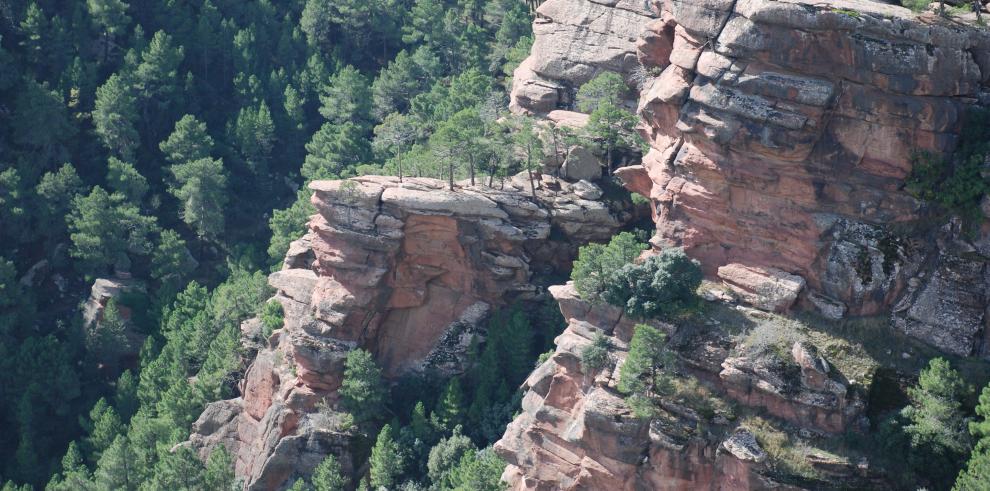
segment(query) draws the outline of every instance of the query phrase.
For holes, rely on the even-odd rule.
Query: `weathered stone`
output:
[[[739,264],[730,264],[718,268],[718,277],[725,281],[727,285],[745,301],[758,308],[769,311],[780,312],[788,310],[795,302],[805,283],[802,277],[777,270],[749,267]]]
[[[603,166],[598,158],[588,150],[581,146],[575,146],[570,149],[564,162],[561,168],[561,177],[568,180],[575,181],[585,180],[588,181],[594,181],[601,178]]]
[[[335,409],[347,354],[358,347],[371,351],[390,379],[421,370],[452,374],[465,370],[473,340],[483,333],[490,310],[513,301],[532,301],[538,292],[531,282],[533,264],[553,271],[568,265],[579,243],[607,240],[632,214],[614,213],[601,201],[601,190],[586,181],[575,184],[541,180],[534,200],[527,185],[496,190],[482,186],[459,185],[451,192],[445,182],[431,179],[366,176],[347,181],[316,181],[310,184],[318,214],[310,218],[308,234],[291,246],[283,269],[268,276],[284,312],[284,325],[265,340],[260,340],[260,321],[244,323],[245,344],[257,351],[240,384],[241,398],[210,405],[198,421],[189,442],[204,457],[218,445],[225,445],[236,457],[235,471],[249,490],[278,490],[311,471],[329,453],[335,453],[348,471],[350,438],[318,418],[317,403]],[[551,226],[560,228],[562,236],[549,240]]]
[[[759,463],[766,461],[767,455],[757,441],[754,435],[750,432],[744,429],[739,429],[721,444],[723,448],[737,458],[741,460]]]

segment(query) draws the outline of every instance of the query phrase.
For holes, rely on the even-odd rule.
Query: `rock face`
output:
[[[624,316],[621,309],[606,305],[592,305],[580,299],[571,284],[549,288],[569,325],[556,340],[557,351],[524,382],[523,412],[512,422],[495,448],[509,465],[503,476],[514,490],[608,490],[797,489],[772,479],[767,455],[751,432],[718,412],[706,415],[688,403],[677,402],[677,397],[664,398],[658,415],[650,419],[637,418],[616,389],[620,367],[626,357],[635,321]],[[799,373],[793,377],[761,358],[731,357],[732,341],[713,332],[691,339],[691,348],[678,352],[683,369],[708,382],[713,392],[751,407],[760,407],[775,416],[798,426],[826,432],[844,432],[847,422],[861,416],[865,406],[843,385],[830,378],[828,364],[811,346],[799,343],[793,347]],[[583,368],[580,354],[598,333],[610,337],[612,361],[598,371]],[[834,482],[813,484],[812,489],[847,486],[853,488],[865,486],[854,472],[834,475]],[[654,323],[675,341],[680,335],[678,326]]]
[[[284,325],[263,342],[240,385],[241,398],[211,404],[197,421],[189,443],[204,456],[221,443],[236,456],[236,472],[250,490],[280,490],[312,470],[329,452],[337,455],[346,473],[353,468],[349,453],[350,434],[337,423],[336,402],[347,352],[358,347],[371,351],[389,377],[427,368],[450,374],[462,370],[470,340],[478,333],[490,309],[518,300],[534,299],[540,292],[533,284],[534,274],[567,266],[576,244],[607,240],[632,215],[600,199],[592,183],[571,184],[548,177],[540,178],[536,199],[531,198],[528,180],[517,175],[502,189],[464,186],[448,192],[445,182],[429,179],[407,179],[403,184],[390,177],[365,177],[344,181],[317,181],[310,185],[318,214],[310,218],[308,234],[291,245],[282,269],[268,278],[285,313]],[[260,331],[250,320],[242,329],[247,333]]]
[[[632,190],[652,198],[657,226],[656,247],[679,246],[701,261],[709,277],[720,277],[758,308],[781,311],[798,302],[830,317],[885,314],[900,302],[902,330],[946,350],[961,355],[985,353],[980,341],[986,322],[988,255],[956,252],[979,251],[987,233],[974,240],[930,228],[925,206],[902,189],[916,151],[950,153],[957,141],[963,113],[980,98],[990,75],[990,35],[987,31],[916,14],[900,7],[858,0],[833,0],[822,2],[751,0],[717,1],[674,0],[655,4],[661,18],[644,24],[638,56],[654,76],[642,89],[639,110],[651,148],[642,165],[617,172]]]
[[[637,65],[637,41],[643,28],[656,14],[643,0],[546,0],[538,9],[534,26],[535,41],[530,56],[514,71],[511,104],[513,111],[545,114],[559,108],[567,108],[572,104],[577,89],[602,71],[630,73]]]

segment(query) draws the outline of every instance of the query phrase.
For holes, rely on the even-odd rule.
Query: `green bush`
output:
[[[694,308],[698,305],[697,289],[701,283],[703,275],[698,262],[689,258],[681,249],[666,249],[658,255],[649,257],[641,264],[627,264],[613,274],[611,280],[607,285],[603,297],[608,303],[625,308],[626,312],[633,317],[644,318],[675,314]]]
[[[622,232],[613,237],[608,245],[598,244],[589,244],[580,248],[578,258],[574,263],[571,276],[577,290],[581,297],[592,302],[599,302],[603,301],[602,295],[614,280],[615,273],[621,268],[636,259],[647,246],[639,241],[634,234],[627,232]]]
[[[979,109],[970,109],[967,113],[957,149],[950,160],[926,151],[920,151],[912,155],[912,171],[906,183],[906,190],[917,198],[934,203],[972,223],[979,219],[981,199],[990,192],[990,183],[981,175],[985,159],[990,150],[990,111]]]
[[[596,334],[591,343],[582,350],[581,355],[582,365],[587,372],[595,372],[600,370],[606,366],[611,360],[611,356],[610,352],[612,347],[609,337],[601,333]]]
[[[910,9],[915,12],[921,12],[927,9],[928,5],[930,4],[930,0],[901,0],[901,5]]]

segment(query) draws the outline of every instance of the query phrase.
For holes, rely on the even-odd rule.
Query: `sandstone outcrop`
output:
[[[977,250],[987,238],[968,239],[931,229],[926,218],[928,207],[903,190],[917,150],[947,155],[956,145],[964,112],[981,98],[990,77],[990,32],[886,4],[855,0],[833,0],[822,2],[750,0],[708,2],[679,0],[654,3],[661,17],[645,25],[638,57],[654,75],[643,87],[638,109],[652,148],[641,165],[617,172],[632,190],[652,199],[657,226],[656,247],[679,246],[701,261],[709,277],[723,279],[752,304],[768,310],[783,311],[796,301],[831,318],[847,315],[885,315],[901,301],[898,325],[906,332],[956,354],[980,354],[988,300],[987,254],[940,253],[938,244],[956,243],[951,250]]]
[[[736,416],[717,409],[708,414],[675,395],[663,398],[658,414],[649,420],[636,417],[616,387],[620,367],[626,357],[635,321],[624,316],[621,309],[606,305],[592,305],[579,298],[572,284],[550,287],[569,326],[556,340],[557,351],[524,382],[523,413],[512,422],[494,448],[509,464],[503,476],[515,490],[625,490],[648,489],[687,490],[712,489],[802,489],[780,480],[771,469],[772,463],[751,432],[736,420]],[[751,407],[758,407],[798,427],[827,432],[843,432],[849,419],[860,417],[865,406],[844,385],[834,380],[828,365],[812,346],[800,342],[793,347],[797,375],[770,366],[765,358],[730,357],[735,341],[713,329],[699,336],[677,326],[654,322],[655,326],[667,331],[673,343],[689,335],[688,348],[678,350],[685,376],[705,380],[713,397],[725,397]],[[612,362],[598,372],[584,369],[580,354],[598,333],[610,336]],[[810,484],[813,489],[864,485],[866,477],[853,470],[831,476],[835,481]]]
[[[637,41],[643,28],[655,15],[654,11],[642,0],[547,0],[540,5],[534,25],[535,42],[530,55],[514,72],[511,105],[513,111],[545,114],[557,109],[568,108],[573,102],[577,89],[603,70],[629,74],[637,65]]]
[[[282,269],[268,278],[285,313],[283,328],[275,331],[259,349],[240,384],[240,398],[211,404],[196,422],[190,444],[204,456],[222,443],[236,456],[236,473],[252,491],[281,489],[312,470],[328,453],[336,454],[346,473],[353,469],[349,454],[350,430],[338,424],[335,409],[346,353],[358,347],[371,351],[389,378],[413,371],[431,370],[448,374],[462,371],[471,337],[483,334],[483,321],[491,309],[511,302],[535,299],[540,293],[533,278],[568,266],[578,243],[608,240],[632,215],[619,204],[603,201],[601,190],[588,181],[573,184],[541,175],[535,200],[530,195],[529,181],[523,175],[510,178],[501,189],[463,185],[450,192],[443,181],[369,176],[343,181],[317,181],[310,185],[318,214],[310,218],[308,234],[291,245]],[[258,333],[260,327],[249,321],[243,328],[244,333]]]

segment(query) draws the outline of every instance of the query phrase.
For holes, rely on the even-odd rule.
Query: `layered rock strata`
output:
[[[531,53],[514,72],[511,99],[511,106],[514,111],[545,114],[557,109],[565,109],[572,106],[577,89],[603,70],[630,74],[637,66],[636,43],[644,26],[655,17],[655,11],[643,0],[547,0],[540,5],[533,25],[535,40]]]
[[[754,436],[730,414],[707,414],[676,396],[663,397],[654,418],[637,418],[616,386],[636,322],[624,316],[621,309],[606,305],[592,305],[580,299],[572,284],[550,287],[569,326],[556,340],[556,352],[532,373],[523,386],[522,410],[494,448],[509,464],[503,477],[514,490],[608,490],[802,489],[780,482]],[[823,432],[842,432],[866,409],[858,394],[836,379],[836,373],[811,345],[800,341],[792,346],[797,374],[762,356],[735,355],[734,340],[713,328],[701,335],[682,332],[688,330],[671,324],[653,322],[654,326],[667,331],[672,343],[684,342],[677,348],[683,377],[702,379],[716,397],[726,397],[751,408],[758,408],[797,427]],[[840,458],[829,463],[840,470],[830,476],[835,481],[811,484],[811,488],[870,486],[869,476],[856,469],[857,464]],[[581,353],[598,333],[609,336],[612,360],[602,370],[592,370],[582,365]]]
[[[546,80],[581,81],[600,68],[647,75],[637,107],[651,148],[642,164],[617,171],[630,189],[651,198],[657,224],[656,247],[679,246],[701,261],[709,278],[723,280],[752,305],[781,312],[800,304],[830,317],[887,314],[897,305],[897,325],[907,333],[957,355],[987,354],[984,338],[990,292],[986,228],[970,236],[932,227],[928,207],[903,189],[917,151],[947,156],[957,144],[964,113],[984,98],[990,71],[990,33],[983,29],[886,4],[860,0],[829,0],[822,2],[755,0],[675,0],[653,3],[654,13],[622,7],[625,3],[552,0],[541,6],[532,56],[516,74],[513,108],[539,114],[567,102],[547,88]],[[573,25],[595,26],[600,21],[611,28],[587,27],[610,38],[589,55],[579,42],[566,42]],[[629,55],[628,35],[639,30],[635,56]],[[610,55],[632,64],[595,62]],[[635,13],[619,31],[615,19]],[[599,11],[595,21],[586,21],[581,12]]]
[[[211,404],[195,424],[190,442],[203,456],[222,443],[236,456],[236,473],[251,490],[280,490],[311,471],[327,454],[336,454],[346,473],[351,471],[348,430],[337,423],[340,415],[335,412],[346,353],[358,347],[371,351],[389,378],[420,369],[452,374],[462,370],[472,336],[483,335],[482,322],[492,308],[538,297],[533,275],[566,267],[576,243],[607,240],[631,214],[602,199],[602,190],[590,182],[571,183],[541,176],[536,200],[530,194],[529,181],[517,175],[499,189],[463,185],[450,192],[442,180],[365,177],[342,181],[318,181],[310,184],[317,213],[309,221],[309,233],[291,245],[282,269],[268,278],[285,313],[284,326],[263,341],[240,386],[241,398]],[[258,332],[257,322],[246,322],[244,332]]]

